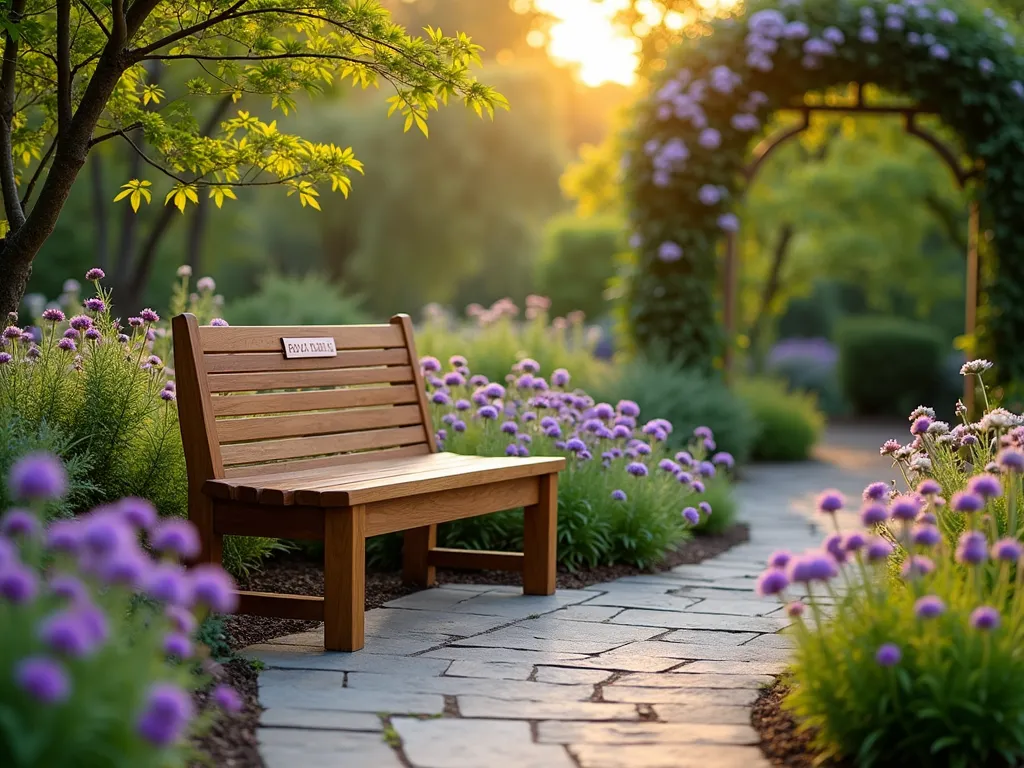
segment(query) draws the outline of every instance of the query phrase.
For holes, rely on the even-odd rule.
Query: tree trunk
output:
[[[109,224],[107,217],[106,194],[104,172],[104,159],[101,154],[97,153],[90,158],[90,176],[95,234],[96,251],[95,264],[105,270],[110,268],[109,239]]]
[[[7,240],[3,238],[0,242],[0,263],[3,267],[0,276],[0,313],[17,312],[31,276],[31,259],[17,258],[9,258]]]
[[[748,334],[750,351],[752,351],[757,372],[761,371],[763,359],[759,349],[760,337],[767,322],[771,303],[774,299],[780,287],[783,266],[794,231],[792,224],[787,222],[782,225],[779,231],[774,250],[769,275],[763,289],[758,312]]]
[[[201,197],[191,218],[187,239],[186,256],[186,263],[191,267],[193,275],[199,275],[202,264],[202,252],[203,238],[208,217],[210,201],[208,197]]]

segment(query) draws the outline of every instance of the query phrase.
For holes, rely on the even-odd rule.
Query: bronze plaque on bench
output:
[[[337,357],[337,352],[334,337],[324,337],[322,338],[281,338],[285,358],[290,359],[326,357]]]

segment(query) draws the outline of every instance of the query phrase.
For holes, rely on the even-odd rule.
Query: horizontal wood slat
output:
[[[376,384],[413,383],[413,372],[411,366],[393,366],[387,367],[293,372],[289,371],[211,375],[208,379],[210,393],[241,392],[322,387],[338,387]]]
[[[223,419],[217,422],[218,441],[223,444],[250,440],[273,439],[359,431],[389,427],[411,426],[420,423],[419,408],[414,405],[401,406],[264,417],[246,417],[234,419]]]
[[[495,570],[520,572],[524,570],[524,553],[476,550],[465,550],[445,548],[433,548],[427,552],[428,563],[436,568],[487,570]]]
[[[254,471],[260,471],[272,476],[288,471],[310,471],[335,470],[339,467],[375,462],[383,458],[420,457],[429,453],[429,447],[424,443],[397,448],[375,451],[359,452],[325,457],[268,464],[256,467],[248,465],[225,467],[225,481],[212,481],[212,483],[233,482],[235,478],[251,477]],[[278,500],[272,501],[261,498],[261,503],[287,504],[283,497]]]
[[[286,510],[269,506],[235,501],[226,502],[216,501],[214,512],[214,532],[221,535],[259,536],[265,537],[310,540],[322,540],[324,535],[324,512],[322,508],[316,508],[292,506]]]
[[[395,499],[390,499],[366,505],[366,535],[371,536],[414,528],[536,504],[539,498],[539,481],[535,478],[525,478],[494,484],[462,488]]]
[[[341,390],[245,395],[220,395],[212,398],[214,416],[231,416],[256,415],[366,407],[384,405],[412,404],[417,402],[417,390],[412,384],[395,386]]]
[[[220,448],[224,465],[234,465],[293,459],[354,451],[388,448],[425,442],[427,433],[421,424],[417,426],[318,436],[225,445]]]
[[[322,597],[238,591],[239,603],[238,614],[269,616],[289,619],[319,621],[323,621],[324,613],[324,601]]]
[[[199,329],[203,353],[230,352],[240,353],[253,352],[283,352],[282,338],[314,338],[333,337],[337,350],[391,348],[407,346],[400,326],[390,324],[386,325],[269,327],[254,326],[216,327],[204,326]]]
[[[410,359],[406,348],[355,350],[340,350],[334,358],[308,358],[286,359],[281,350],[266,353],[208,354],[204,356],[204,366],[208,374],[265,372],[278,371],[298,371],[338,369],[393,365],[410,365]]]

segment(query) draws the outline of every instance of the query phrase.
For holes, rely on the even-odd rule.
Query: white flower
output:
[[[180,266],[177,270],[177,276],[182,278],[186,277],[190,277],[192,274],[192,268],[188,264]]]
[[[1020,425],[1024,420],[1019,416],[1010,412],[1003,408],[996,408],[985,414],[977,424],[977,426],[981,431],[996,430],[1001,430]]]
[[[934,409],[922,405],[917,407],[914,411],[911,412],[909,419],[912,422],[923,416],[933,419],[935,418],[935,413]]]
[[[985,359],[976,359],[965,363],[960,370],[961,375],[980,375],[986,371],[993,367],[993,363]]]
[[[918,456],[911,461],[910,468],[914,471],[924,473],[930,472],[932,468],[932,461],[926,456]]]
[[[926,433],[933,435],[945,435],[949,433],[950,429],[948,423],[941,421],[933,421],[929,426]]]

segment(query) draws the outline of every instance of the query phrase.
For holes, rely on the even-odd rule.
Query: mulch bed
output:
[[[799,731],[794,716],[782,707],[782,703],[789,689],[785,679],[780,679],[775,685],[764,691],[753,707],[752,716],[752,725],[761,737],[760,747],[772,764],[789,768],[846,768],[845,764],[832,761],[821,762],[819,755],[811,744],[812,734],[807,731]]]
[[[223,716],[195,746],[210,756],[210,763],[218,768],[261,768],[263,764],[257,752],[256,731],[261,710],[257,699],[256,670],[245,660],[235,659],[223,665],[220,681],[234,686],[244,698],[244,708],[239,714]],[[699,563],[750,539],[747,525],[737,524],[720,535],[704,536],[686,542],[668,554],[659,566],[646,570],[627,565],[607,566],[572,573],[561,569],[557,576],[557,587],[561,589],[577,589],[627,576],[664,571],[680,565]],[[288,594],[323,595],[323,570],[319,563],[296,559],[280,558],[267,563],[266,567],[241,582],[242,589]],[[225,629],[231,648],[236,650],[286,635],[310,630],[319,626],[318,622],[249,616],[232,616],[225,619]],[[400,572],[372,572],[367,574],[365,606],[368,610],[418,590],[402,584]],[[522,584],[518,573],[490,571],[456,571],[438,570],[437,584],[467,583],[473,584],[516,585]],[[197,706],[204,706],[206,693],[197,695]]]

